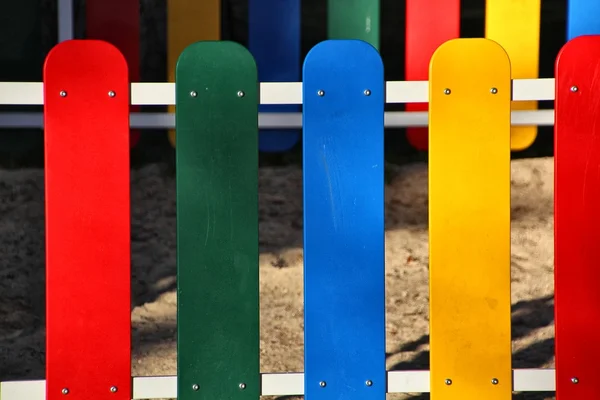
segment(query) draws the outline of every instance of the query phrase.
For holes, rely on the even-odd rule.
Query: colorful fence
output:
[[[300,76],[301,0],[251,0],[248,4],[248,36],[249,48],[259,67],[259,79],[264,82],[298,81]],[[513,79],[534,79],[538,76],[541,6],[541,0],[485,0],[485,37],[497,41],[509,52]],[[461,4],[459,0],[406,0],[406,24],[405,81],[428,80],[428,62],[435,49],[443,42],[460,36]],[[139,75],[140,20],[139,2],[133,0],[119,1],[109,0],[103,1],[89,0],[86,9],[86,38],[106,40],[116,46],[125,56],[130,69],[130,79],[136,82]],[[222,35],[222,0],[191,1],[187,0],[168,0],[165,4],[167,11],[167,59],[168,80],[173,83],[176,59],[186,46],[198,40],[219,40]],[[331,39],[362,39],[379,48],[382,24],[380,0],[327,0],[327,37]],[[261,105],[261,130],[259,134],[259,150],[267,152],[280,152],[290,149],[299,142],[298,122],[301,118],[299,105]],[[583,34],[600,34],[600,25],[595,17],[599,6],[596,0],[568,0],[566,4],[567,40]],[[5,38],[10,38],[0,45],[0,58],[15,46],[14,33],[19,31],[26,35],[35,32],[34,24],[18,24],[22,20],[35,20],[40,18],[39,0],[24,0],[0,5],[6,15],[26,12],[25,18],[7,19]],[[172,104],[168,113],[136,114],[134,127],[149,128],[170,128],[169,137],[171,144],[175,146],[175,132],[172,128],[174,108]],[[42,116],[38,113],[1,113],[0,127],[21,128],[40,128]],[[516,151],[528,148],[538,136],[536,124],[522,124],[512,127],[511,149]],[[60,0],[57,5],[59,17],[59,40],[73,37],[73,0]],[[427,127],[394,123],[386,126],[407,127],[407,141],[417,149],[428,150]],[[5,148],[33,145],[21,132],[12,136],[8,132],[0,135]],[[536,101],[517,101],[512,106],[520,110],[537,110]],[[35,46],[31,46],[33,35],[19,51],[22,55],[40,45],[41,36],[37,34]],[[12,76],[23,76],[24,68],[10,67],[2,80],[10,80]],[[407,111],[427,111],[428,103],[406,103]],[[132,130],[131,147],[135,146],[140,132]],[[27,79],[39,80],[34,73],[28,72]],[[132,110],[138,110],[138,105],[132,105]],[[405,120],[411,121],[412,113]]]
[[[597,227],[600,223],[600,155],[597,101],[600,90],[600,36],[584,36],[569,41],[556,61],[556,80],[511,81],[509,56],[499,44],[487,39],[455,39],[442,44],[431,58],[429,82],[385,82],[381,57],[369,43],[352,40],[325,41],[314,47],[305,59],[302,84],[260,84],[254,59],[244,47],[231,42],[198,42],[184,49],[177,64],[174,98],[169,100],[169,84],[129,84],[126,60],[113,46],[101,41],[65,41],[48,55],[44,71],[43,99],[37,98],[36,84],[0,83],[0,104],[45,104],[47,331],[45,381],[2,382],[2,400],[171,398],[188,399],[256,399],[261,395],[305,395],[307,399],[385,399],[386,393],[431,392],[433,399],[510,399],[512,391],[555,391],[561,400],[600,397],[594,366],[599,358],[600,273],[596,265]],[[177,105],[177,179],[178,377],[131,377],[129,223],[129,105],[162,103]],[[258,108],[260,104],[303,104],[304,282],[305,373],[261,374],[259,369],[258,224]],[[385,102],[429,102],[430,371],[385,371],[384,178],[383,132]],[[555,229],[556,313],[556,369],[511,369],[510,232],[510,167],[511,101],[546,100],[555,99],[556,171]]]

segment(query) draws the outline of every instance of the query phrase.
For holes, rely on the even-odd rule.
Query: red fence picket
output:
[[[46,256],[46,289],[47,313],[46,372],[48,400],[98,400],[103,399],[126,400],[131,398],[130,315],[130,211],[129,134],[129,86],[126,61],[116,48],[106,42],[73,40],[62,42],[48,54],[44,70],[45,136]]]
[[[567,43],[562,49],[556,61],[555,143],[555,330],[556,395],[558,400],[600,398],[600,386],[597,379],[596,365],[600,355],[600,269],[598,265],[598,246],[600,242],[600,143],[600,113],[598,107],[600,100],[600,36],[581,36]]]

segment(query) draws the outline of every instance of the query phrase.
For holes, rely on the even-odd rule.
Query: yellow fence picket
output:
[[[429,166],[430,314],[431,399],[489,400],[510,399],[512,387],[511,352],[510,243],[510,106],[511,94],[510,61],[504,49],[492,40],[482,39],[454,39],[440,46],[433,55],[430,66]]]

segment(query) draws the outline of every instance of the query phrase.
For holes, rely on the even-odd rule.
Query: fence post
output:
[[[248,47],[257,61],[259,82],[296,82],[300,80],[301,63],[300,58],[301,30],[301,7],[300,0],[249,0],[248,5],[248,27],[249,31]],[[260,131],[259,140],[259,150],[267,152],[280,152],[290,150],[299,140],[301,131],[288,129],[266,129]],[[261,112],[301,112],[301,105],[265,105],[260,107]]]
[[[559,53],[556,64],[555,119],[555,201],[554,205],[555,253],[555,344],[556,390],[557,399],[600,398],[600,388],[597,377],[597,362],[600,355],[600,343],[597,336],[600,331],[600,270],[598,266],[598,255],[600,216],[598,207],[600,203],[600,116],[598,109],[600,86],[600,36],[580,36],[568,42]]]
[[[141,34],[140,11],[140,0],[86,0],[86,34],[87,38],[107,41],[117,47],[126,58],[129,68],[129,82],[140,82],[140,38]],[[134,147],[140,141],[140,130],[132,129],[130,135],[130,147]],[[140,112],[140,106],[130,106],[130,112]]]
[[[167,10],[167,81],[174,82],[176,71],[176,64],[180,55],[184,50],[188,46],[198,41],[221,40],[222,7],[221,0],[166,0]],[[168,131],[168,139],[171,145],[175,148],[176,142],[176,130],[172,129]],[[175,112],[175,106],[168,106],[169,112]]]
[[[435,50],[446,41],[460,36],[460,0],[406,0],[406,39],[405,62],[405,81],[428,80],[430,60]],[[413,147],[419,150],[428,150],[428,128],[414,127],[409,127],[406,131],[407,140]],[[407,103],[405,111],[428,111],[428,103]]]
[[[380,44],[380,0],[327,0],[327,35],[328,39],[349,39],[362,40],[370,44],[379,50]]]
[[[430,68],[429,173],[430,365],[432,398],[463,399],[483,398],[493,400],[511,398],[512,382],[511,358],[510,235],[510,117],[511,84],[509,59],[502,47],[488,39],[454,39],[441,45],[433,55]]]
[[[567,3],[566,22],[567,32],[567,41],[582,35],[600,34],[600,26],[598,22],[597,16],[600,12],[600,3],[595,0],[569,0]]]
[[[531,79],[538,78],[539,68],[540,27],[541,9],[541,0],[486,0],[485,27],[485,37],[495,41],[504,47],[511,60],[511,78],[516,79]],[[526,149],[532,145],[536,139],[538,130],[537,126],[516,126],[511,128],[511,149],[517,151]],[[519,101],[512,104],[512,110],[537,110],[537,101]]]
[[[236,42],[198,42],[187,47],[179,58],[176,71],[177,187],[177,261],[178,340],[177,344],[178,396],[179,400],[200,399],[225,399],[258,400],[260,394],[259,343],[258,196],[258,84],[256,65],[250,53]]]
[[[307,400],[343,399],[354,400],[384,400],[386,395],[385,354],[384,189],[384,113],[385,91],[382,61],[376,49],[365,42],[354,40],[324,41],[313,48],[306,57],[303,72],[304,125],[303,142],[304,248],[305,394]]]
[[[49,54],[44,67],[44,83],[46,243],[46,372],[48,400],[131,399],[131,338],[130,237],[129,86],[127,64],[121,53],[109,43],[93,40],[70,40],[59,43]]]

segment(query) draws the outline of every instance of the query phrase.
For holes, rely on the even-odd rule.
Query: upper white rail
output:
[[[0,82],[0,105],[43,105],[43,82]],[[131,83],[131,105],[175,105],[175,83]],[[386,103],[427,103],[429,95],[429,81],[387,81],[386,86]],[[527,101],[531,100],[544,101],[554,100],[555,94],[555,80],[551,77],[541,79],[514,79],[512,87],[512,100],[517,101]],[[284,104],[302,104],[302,82],[278,82],[274,83],[260,82],[260,104],[269,105]]]

